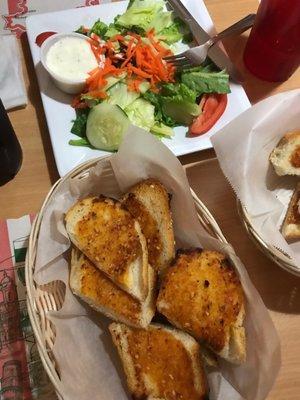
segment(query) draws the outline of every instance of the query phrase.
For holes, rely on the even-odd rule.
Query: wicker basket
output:
[[[29,245],[25,264],[27,293],[27,300],[28,312],[36,339],[40,356],[46,371],[50,379],[53,384],[59,399],[63,399],[59,372],[52,351],[55,339],[55,328],[47,318],[46,312],[59,310],[63,304],[65,291],[63,282],[58,281],[52,282],[46,285],[38,286],[35,282],[33,278],[35,267],[36,254],[39,232],[44,211],[49,201],[54,195],[62,183],[71,178],[85,176],[89,171],[100,159],[96,159],[85,163],[74,169],[67,175],[59,180],[52,188],[48,194],[38,215],[33,223],[29,241]],[[200,222],[207,232],[222,242],[227,243],[217,223],[209,211],[192,190],[191,191]]]
[[[297,276],[300,276],[300,270],[298,266],[293,263],[290,257],[285,253],[279,249],[265,242],[259,234],[254,228],[252,224],[250,216],[247,211],[245,207],[238,200],[238,211],[242,222],[244,226],[250,237],[262,252],[269,258],[282,268],[291,273]]]

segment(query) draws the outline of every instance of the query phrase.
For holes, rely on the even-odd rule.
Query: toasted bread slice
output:
[[[66,224],[66,229],[73,244],[79,249],[91,260],[93,264],[103,272],[116,284],[124,290],[141,301],[146,299],[148,292],[148,255],[146,241],[139,224],[130,213],[122,208],[120,203],[114,200],[103,197],[89,197],[77,202],[67,213],[65,218]]]
[[[120,356],[127,379],[127,383],[132,396],[136,400],[140,400],[144,399],[153,400],[173,400],[177,399],[188,400],[201,400],[206,398],[207,390],[206,382],[201,361],[199,344],[190,336],[173,328],[155,324],[151,324],[147,329],[133,329],[119,323],[112,323],[109,328],[112,336],[113,341],[117,348]]]
[[[234,269],[223,254],[215,251],[203,251],[199,249],[180,251],[174,263],[166,272],[161,285],[157,302],[157,309],[162,314],[175,326],[186,331],[198,340],[206,345],[217,354],[231,362],[239,364],[245,360],[246,353],[245,338],[245,331],[242,325],[244,318],[244,295],[239,279]]]
[[[300,212],[299,208],[300,198],[300,183],[298,183],[290,201],[288,208],[282,228],[282,233],[284,237],[288,240],[295,240],[300,239]]]
[[[169,197],[165,187],[158,181],[154,179],[147,179],[132,187],[122,200],[124,207],[137,219],[140,224],[142,231],[145,236],[147,242],[149,261],[150,265],[158,271],[164,270],[171,262],[175,255],[175,249],[174,236]]]
[[[284,135],[284,136],[272,152],[270,156],[270,161],[273,165],[276,173],[280,176],[287,175],[300,175],[300,131],[296,131],[294,132],[290,132]]]
[[[155,312],[155,272],[150,266],[148,269],[148,295],[145,301],[141,303],[126,292],[121,289],[116,285],[102,272],[91,263],[91,261],[79,250],[73,247],[71,255],[70,285],[72,292],[78,296],[97,311],[102,313],[113,320],[122,322],[134,327],[146,327],[150,324]]]

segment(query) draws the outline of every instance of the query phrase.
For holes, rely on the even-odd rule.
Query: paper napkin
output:
[[[27,98],[21,65],[19,48],[18,47],[17,40],[13,34],[2,34],[0,37],[0,97],[6,109],[13,108],[19,106],[23,106],[27,104]]]

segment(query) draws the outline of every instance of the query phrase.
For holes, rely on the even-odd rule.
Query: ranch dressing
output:
[[[88,72],[97,67],[97,61],[87,40],[80,38],[69,36],[71,37],[63,37],[53,44],[49,49],[46,56],[46,63],[48,67],[53,73],[62,78],[75,81],[84,80],[88,77]]]

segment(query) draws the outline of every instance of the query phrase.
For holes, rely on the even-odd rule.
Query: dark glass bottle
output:
[[[22,150],[10,121],[4,107],[4,106],[0,98],[0,187],[12,179],[16,175],[20,168],[22,163]]]

